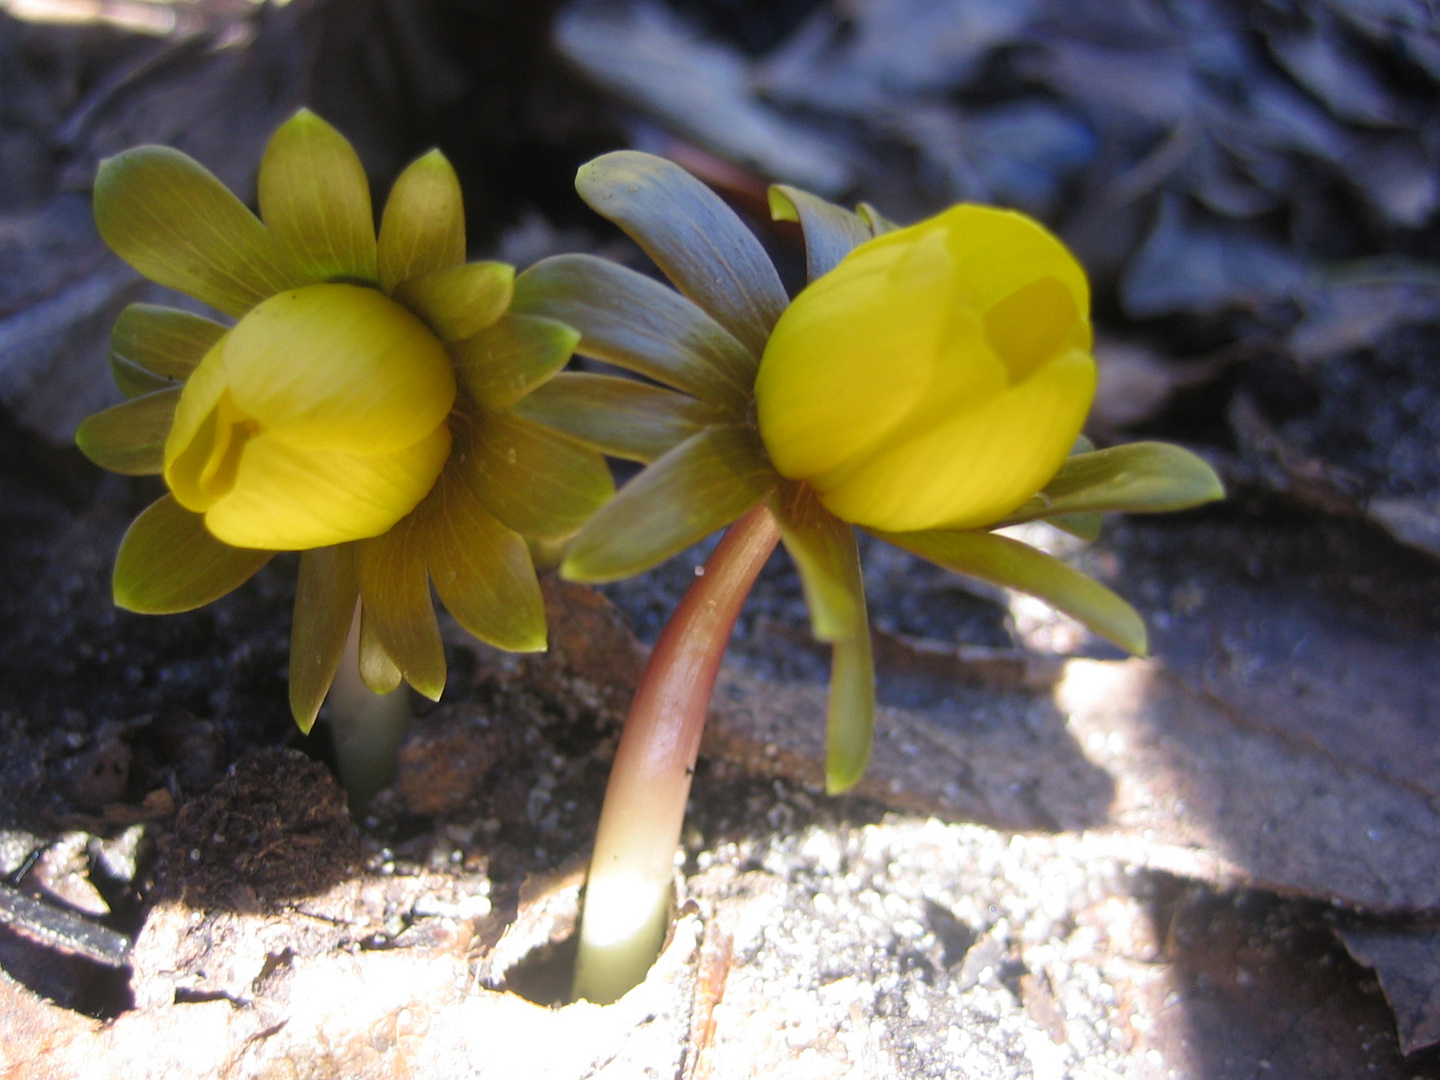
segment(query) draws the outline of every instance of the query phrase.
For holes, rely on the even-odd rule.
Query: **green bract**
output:
[[[789,186],[771,188],[772,214],[801,224],[810,280],[825,285],[790,302],[759,242],[720,199],[679,167],[646,154],[619,151],[587,164],[576,181],[582,198],[633,237],[677,287],[679,295],[636,273],[587,256],[562,256],[541,262],[517,278],[512,310],[565,322],[581,332],[577,350],[660,383],[659,387],[607,375],[561,374],[517,405],[517,413],[566,433],[598,451],[648,465],[573,540],[561,572],[576,581],[607,582],[648,569],[765,501],[800,572],[814,634],[833,645],[826,785],[842,791],[859,780],[870,749],[875,677],[854,526],[822,504],[828,498],[840,514],[853,505],[871,533],[950,569],[1038,596],[1133,654],[1146,652],[1145,628],[1135,610],[1108,589],[1032,547],[989,531],[1004,525],[1042,518],[1079,535],[1093,535],[1103,511],[1153,512],[1180,509],[1223,497],[1219,479],[1200,458],[1176,447],[1151,442],[1063,457],[1092,391],[1086,284],[1078,266],[1050,235],[1018,214],[967,207],[902,231],[863,205],[858,215]],[[917,516],[885,485],[923,485],[926,453],[946,476],[979,469],[984,481],[958,510],[929,488]],[[941,308],[954,311],[924,335],[925,357],[915,357],[906,319],[892,313],[921,279]],[[965,438],[965,426],[933,412],[923,391],[933,382],[949,409],[981,408],[967,401],[999,401],[984,417],[1000,450]],[[869,433],[858,452],[843,445],[853,425],[826,422],[837,396],[850,409],[903,418]],[[1035,399],[1053,410],[1059,434],[1042,425],[1028,436],[1030,383],[1054,370],[1065,376]],[[834,330],[851,305],[832,302],[834,271],[865,301],[867,322]],[[755,387],[762,360],[787,365],[771,382],[757,420]],[[922,418],[923,445],[887,395],[904,395]],[[781,439],[791,479],[777,471],[766,442]],[[964,528],[891,524],[912,517],[963,521]],[[879,256],[848,270],[847,256],[861,245]],[[830,352],[844,345],[844,364],[827,364]],[[989,251],[965,246],[977,229]],[[984,378],[956,370],[983,361]],[[877,300],[863,291],[872,264]],[[849,334],[874,340],[851,351]],[[771,336],[783,316],[794,332]]]
[[[257,217],[197,162],[171,149],[146,145],[103,161],[95,185],[95,219],[106,242],[138,271],[239,321],[232,327],[181,310],[134,304],[121,315],[112,338],[112,370],[129,401],[88,419],[76,434],[80,447],[95,462],[125,474],[163,474],[172,491],[139,515],[122,542],[113,578],[117,605],[139,612],[168,614],[201,606],[239,586],[279,550],[302,550],[291,650],[291,706],[298,723],[308,730],[334,676],[359,603],[361,675],[372,690],[387,692],[404,680],[433,699],[444,689],[445,663],[430,586],[462,626],[489,643],[518,652],[545,648],[544,608],[526,540],[568,538],[614,491],[601,454],[521,415],[514,408],[565,365],[579,335],[561,320],[512,308],[514,270],[498,262],[465,263],[465,228],[458,178],[438,150],[412,163],[396,181],[376,232],[367,180],[351,145],[324,121],[303,109],[275,133],[260,164]]]

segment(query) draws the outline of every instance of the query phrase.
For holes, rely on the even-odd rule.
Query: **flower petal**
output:
[[[82,422],[76,433],[76,444],[93,463],[112,471],[128,475],[158,475],[163,471],[165,442],[174,419],[181,392],[179,386],[154,392],[92,415]]]
[[[615,492],[609,469],[597,452],[581,446],[559,434],[506,413],[486,413],[471,421],[456,419],[457,439],[456,459],[464,463],[463,476],[472,493],[492,516],[522,535],[544,540],[557,540],[573,535]]]
[[[813,281],[834,269],[837,264],[857,246],[873,237],[871,230],[859,216],[837,205],[803,190],[789,185],[771,185],[767,196],[773,219],[799,223],[805,238],[808,280]]]
[[[119,383],[122,370],[129,373],[136,369],[165,379],[186,380],[208,351],[224,336],[228,328],[217,322],[183,310],[148,304],[131,304],[122,311],[111,333],[111,361]]]
[[[465,221],[461,186],[453,168],[440,150],[432,150],[408,166],[397,178],[384,208],[378,240],[378,271],[381,287],[388,292],[409,279],[463,264],[466,253]]]
[[[994,523],[1013,511],[1026,492],[1038,491],[1059,468],[1087,413],[1095,385],[1095,363],[1086,353],[1074,352],[1042,368],[1033,378],[998,395],[876,455],[846,475],[818,477],[813,482],[824,506],[839,517],[857,524],[906,531],[934,528],[969,528]]]
[[[302,108],[276,131],[267,145],[258,174],[258,200],[261,216],[289,270],[301,280],[318,283],[338,279],[377,280],[375,228],[369,186],[363,166],[350,143],[339,132],[310,110]]]
[[[1181,510],[1224,498],[1224,487],[1211,466],[1196,455],[1175,445],[1155,442],[1141,442],[1070,456],[1043,490],[1009,516],[1004,524],[1077,513],[1115,511],[1139,513]]]
[[[613,500],[600,509],[574,540],[562,565],[562,575],[571,580],[598,583],[616,580],[649,569],[739,517],[761,500],[778,482],[754,431],[739,425],[707,428],[673,449],[630,481]]]
[[[205,527],[202,517],[185,510],[168,494],[143,511],[126,532],[117,555],[113,581],[114,604],[124,609],[145,614],[168,614],[192,610],[214,601],[241,585],[273,557],[274,551],[235,548],[216,539]]]
[[[374,636],[413,688],[431,700],[439,700],[447,679],[444,652],[428,584],[423,540],[418,520],[412,516],[382,535],[356,544],[356,563],[362,606],[362,623],[367,619]]]
[[[206,508],[206,525],[215,535],[234,545],[296,551],[380,535],[413,509],[429,491],[448,457],[452,438],[444,425],[405,450],[382,454],[365,455],[298,447],[264,432],[246,442],[233,486]],[[182,472],[170,469],[172,486],[181,489]]]
[[[293,716],[302,732],[309,732],[338,670],[355,613],[359,587],[355,566],[353,545],[346,544],[308,550],[301,555],[291,633],[289,667],[289,698]]]
[[[518,416],[548,426],[599,452],[615,457],[650,463],[706,426],[726,423],[726,413],[700,400],[629,378],[578,372],[562,372],[521,400],[512,411]]]
[[[426,506],[423,537],[431,576],[441,601],[460,625],[486,643],[513,652],[544,651],[547,637],[544,603],[528,548],[522,537],[496,520],[481,507],[458,477],[447,474]]]
[[[282,432],[292,444],[374,455],[411,445],[442,424],[454,401],[455,383],[451,359],[432,331],[411,312],[373,288],[329,283],[283,294],[266,301],[233,329],[225,339],[219,361],[226,371],[226,384],[238,408],[267,431]]]
[[[476,402],[485,409],[498,412],[511,406],[552,377],[570,359],[579,336],[577,331],[552,319],[506,313],[491,325],[451,347],[458,379]]]
[[[861,778],[868,761],[873,740],[875,713],[875,679],[870,634],[868,624],[857,637],[838,640],[833,645],[827,713],[826,788],[828,794],[840,794],[852,788]]]
[[[1135,655],[1144,656],[1147,650],[1147,633],[1142,619],[1128,603],[1099,583],[1054,558],[1018,541],[984,532],[945,530],[899,533],[871,530],[877,537],[949,569],[1038,597],[1058,610],[1071,615],[1094,632]]]
[[[789,301],[782,283],[758,239],[715,193],[672,161],[635,151],[617,151],[602,156],[581,167],[575,182],[578,193],[596,212],[612,221],[634,239],[679,290],[715,318],[758,358],[764,350],[766,338]]]
[[[769,503],[780,527],[783,541],[799,571],[814,635],[818,640],[829,642],[856,637],[865,626],[864,588],[859,588],[860,574],[853,528],[826,512],[807,485],[787,481],[771,495]]]
[[[457,342],[470,337],[492,324],[503,315],[511,300],[515,274],[514,267],[501,262],[475,262],[439,270],[404,281],[393,290],[394,297],[417,314],[447,343]]]
[[[757,359],[729,332],[696,305],[660,283],[614,263],[587,255],[560,255],[542,261],[518,276],[511,312],[557,319],[581,332],[577,351],[626,369],[715,404],[730,408],[739,419],[747,408],[757,369]]]
[[[219,180],[190,157],[167,147],[141,146],[101,161],[94,187],[94,214],[99,231],[112,250],[151,281],[179,290],[229,315],[240,316],[267,297],[305,283],[285,267],[266,228]]]
[[[404,676],[399,667],[376,635],[374,618],[362,604],[358,645],[358,664],[361,680],[367,688],[377,695],[385,695],[393,692],[404,682]]]
[[[1103,514],[1095,512],[1049,515],[1045,519],[1052,525],[1084,541],[1092,542],[1098,539],[1103,527]]]

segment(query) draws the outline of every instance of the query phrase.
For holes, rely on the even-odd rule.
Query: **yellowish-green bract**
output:
[[[862,244],[800,294],[781,316],[766,346],[755,387],[760,431],[775,469],[790,479],[807,481],[827,510],[850,523],[896,532],[939,528],[968,529],[999,521],[1042,488],[1066,460],[1089,409],[1095,386],[1085,273],[1058,240],[1027,216],[992,208],[961,204],[909,228],[894,230]]]

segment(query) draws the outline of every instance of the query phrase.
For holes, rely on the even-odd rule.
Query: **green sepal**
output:
[[[1103,526],[1103,514],[1099,512],[1079,512],[1047,516],[1044,520],[1055,527],[1086,542],[1094,542],[1101,534]]]
[[[608,153],[580,167],[575,186],[584,201],[631,236],[677,288],[715,318],[758,358],[777,319],[789,300],[771,261],[754,235],[716,193],[676,164],[652,155],[628,150]]]
[[[227,333],[227,328],[219,323],[183,310],[148,304],[131,304],[122,311],[111,333],[111,364],[118,387],[130,398],[172,386],[171,380],[185,381],[207,352]]]
[[[553,319],[507,313],[479,332],[452,346],[450,350],[460,382],[479,405],[488,410],[497,412],[510,407],[548,380],[565,365],[573,353],[580,334],[569,326]]]
[[[765,455],[757,434],[746,426],[709,427],[668,452],[630,481],[613,500],[600,510],[574,540],[561,567],[562,576],[575,581],[601,584],[645,571],[735,520],[766,496],[779,480]]]
[[[832,642],[858,636],[865,626],[865,604],[853,527],[833,516],[821,506],[809,485],[785,480],[771,495],[767,502],[779,525],[783,541],[799,572],[814,635],[818,641]]]
[[[196,609],[228,594],[251,577],[276,554],[271,551],[236,548],[218,541],[205,527],[203,516],[184,509],[168,493],[141,513],[126,532],[117,555],[113,579],[113,596],[116,607],[143,614],[172,614]]]
[[[499,262],[474,262],[435,271],[403,282],[394,289],[394,297],[424,319],[445,343],[461,342],[490,326],[504,314],[512,295],[515,273],[513,266]]]
[[[1143,442],[1069,456],[1046,487],[1010,515],[1001,526],[1062,514],[1105,512],[1154,513],[1185,509],[1224,498],[1224,488],[1214,470],[1200,457],[1175,445],[1156,442]]]
[[[486,512],[456,475],[447,472],[424,504],[426,555],[434,587],[445,607],[463,628],[490,645],[513,652],[534,652],[546,649],[547,632],[543,598],[525,539]]]
[[[293,717],[302,732],[310,731],[337,672],[355,615],[359,589],[352,543],[307,550],[301,553],[290,643],[289,666],[289,699]]]
[[[384,208],[378,237],[377,266],[381,287],[388,292],[412,278],[464,264],[466,255],[466,237],[462,190],[456,172],[439,149],[429,152],[410,164],[397,178]]]
[[[364,619],[368,621],[375,638],[412,687],[431,700],[439,700],[447,678],[444,651],[430,592],[423,541],[416,516],[411,515],[380,536],[356,543],[356,567]]]
[[[404,680],[403,672],[387,651],[377,635],[375,619],[362,603],[358,647],[358,667],[362,682],[373,694],[386,695],[397,690]]]
[[[76,432],[76,444],[89,460],[108,470],[127,475],[158,475],[163,471],[165,446],[181,393],[180,387],[170,387],[129,401],[94,414],[83,421]]]
[[[452,456],[460,463],[466,485],[487,512],[521,535],[550,541],[571,536],[614,495],[614,482],[601,455],[555,432],[508,413],[486,413],[474,420],[456,414],[451,421],[456,443]]]
[[[128,150],[101,162],[94,187],[94,215],[99,232],[113,251],[148,279],[191,296],[237,318],[268,297],[307,283],[285,267],[265,226],[210,172],[185,154],[167,147],[148,145]]]
[[[865,221],[854,213],[801,189],[786,185],[772,185],[768,192],[769,205],[773,219],[799,223],[805,238],[808,280],[812,282],[830,271],[856,247],[872,238],[873,234]]]
[[[339,132],[310,110],[301,108],[273,134],[263,155],[258,175],[257,196],[261,216],[274,242],[276,251],[295,277],[314,283],[343,279],[371,282],[377,281],[377,247],[370,191],[364,168],[350,143]]]
[[[873,741],[875,718],[875,679],[870,632],[867,624],[856,637],[839,640],[833,644],[827,715],[826,771],[826,789],[828,794],[840,794],[852,788],[861,779],[868,761]]]
[[[1133,607],[1103,585],[1046,554],[1020,542],[987,532],[942,530],[896,533],[868,530],[880,538],[946,568],[1034,596],[1074,618],[1105,639],[1139,657],[1147,654],[1147,635],[1143,621]]]
[[[782,539],[799,572],[815,638],[832,643],[832,666],[827,721],[826,787],[831,794],[846,791],[859,781],[869,756],[874,731],[875,682],[861,566],[853,527],[830,514],[821,506],[808,485],[786,481],[767,500],[780,528]]]
[[[121,357],[111,354],[110,365],[112,376],[122,395],[129,400],[175,387],[175,381],[155,374]]]
[[[628,378],[582,372],[562,372],[514,405],[514,414],[559,431],[578,442],[606,455],[649,464],[705,427],[724,423],[729,419],[723,410],[688,396]]]
[[[902,226],[884,216],[871,204],[867,202],[860,202],[857,207],[857,215],[866,225],[872,236],[879,236],[898,229]]]
[[[730,332],[690,301],[659,282],[611,262],[587,255],[562,255],[543,260],[517,277],[511,312],[552,318],[575,328],[581,336],[576,350],[728,409],[740,420],[748,407],[759,362]]]

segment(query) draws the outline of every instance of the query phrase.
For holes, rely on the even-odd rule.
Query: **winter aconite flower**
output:
[[[1088,287],[1082,269],[1056,239],[1023,214],[963,204],[921,223],[868,240],[804,290],[780,317],[766,346],[755,388],[759,428],[771,460],[781,475],[808,483],[825,509],[848,522],[894,531],[981,526],[997,522],[1036,492],[1054,475],[1074,444],[1093,397],[1096,375],[1088,316]]]
[[[858,781],[868,754],[874,711],[873,670],[854,525],[945,567],[1038,596],[1132,653],[1145,652],[1145,630],[1137,613],[1110,590],[1044,553],[990,530],[1039,518],[1092,537],[1102,510],[1163,511],[1220,498],[1219,480],[1202,460],[1174,446],[1144,443],[1069,456],[1095,390],[1087,281],[1075,259],[1042,227],[1019,213],[962,205],[911,227],[898,229],[864,206],[858,215],[788,186],[771,188],[771,210],[804,230],[810,285],[792,303],[758,241],[720,199],[677,166],[649,155],[619,151],[583,167],[576,185],[590,206],[629,233],[679,289],[678,294],[639,274],[584,256],[562,256],[540,263],[516,279],[516,309],[564,321],[582,333],[577,350],[642,375],[662,386],[595,374],[561,374],[517,408],[605,453],[647,463],[647,467],[590,520],[571,545],[561,572],[581,581],[608,581],[648,569],[764,502],[798,567],[817,638],[834,644],[826,783],[839,791]]]
[[[347,140],[313,113],[302,110],[275,133],[259,166],[258,218],[197,162],[167,147],[142,146],[103,161],[95,186],[95,221],[110,248],[148,278],[192,296],[237,322],[230,326],[177,309],[133,304],[113,331],[112,367],[128,402],[87,419],[76,439],[93,461],[122,473],[163,475],[170,492],[139,515],[122,542],[113,578],[117,605],[139,612],[166,613],[196,608],[231,591],[282,549],[302,551],[291,654],[291,702],[297,721],[308,729],[333,678],[359,602],[361,675],[380,693],[404,680],[434,699],[445,685],[445,663],[430,593],[431,584],[459,623],[488,642],[515,651],[545,646],[543,606],[525,537],[558,540],[573,533],[614,490],[599,454],[516,415],[511,408],[565,364],[579,335],[560,321],[509,311],[515,271],[500,262],[465,263],[465,227],[458,179],[438,150],[415,161],[396,181],[376,232],[366,174]]]

